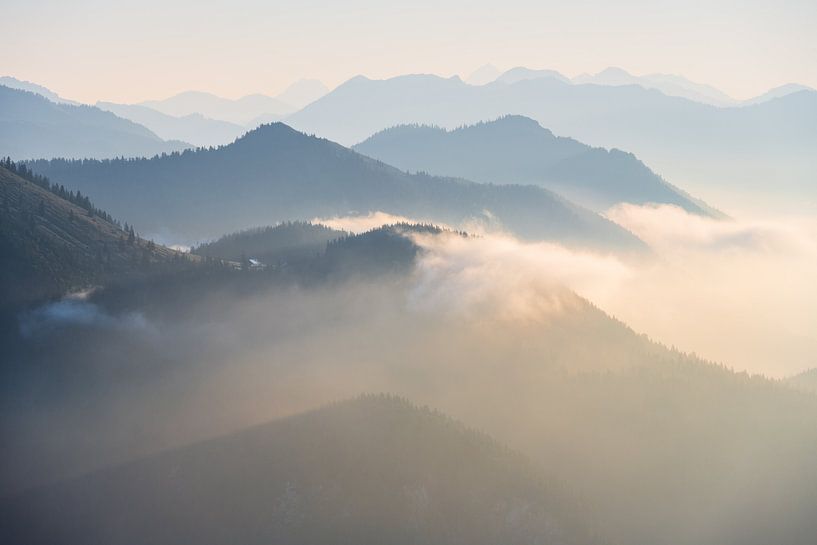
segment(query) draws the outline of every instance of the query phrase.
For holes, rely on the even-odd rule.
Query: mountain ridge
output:
[[[440,175],[461,177],[481,182],[534,184],[547,188],[597,212],[602,212],[614,205],[627,202],[634,204],[659,203],[677,205],[692,213],[714,217],[724,217],[721,213],[673,186],[655,174],[633,155],[616,149],[593,148],[570,138],[558,137],[531,118],[511,115],[450,130],[438,127],[402,125],[380,131],[354,147],[357,151],[409,171],[423,171]]]
[[[184,142],[165,141],[143,126],[92,106],[55,103],[36,93],[0,86],[0,150],[5,155],[13,156],[15,160],[59,157],[78,158],[104,158],[118,156],[130,157],[180,150],[190,146]]]
[[[379,211],[403,217],[453,225],[468,221],[500,221],[503,226],[526,238],[542,238],[591,247],[645,249],[641,241],[615,224],[542,188],[530,186],[498,186],[462,180],[407,173],[325,139],[306,135],[280,122],[262,126],[229,145],[145,159],[72,162],[60,160],[31,162],[34,170],[91,195],[113,213],[134,209],[130,219],[146,233],[170,229],[198,240],[246,228],[280,221],[339,216]]]

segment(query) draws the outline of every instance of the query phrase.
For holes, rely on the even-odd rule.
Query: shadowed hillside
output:
[[[546,484],[527,462],[488,439],[443,416],[391,397],[368,396],[151,457],[25,494],[2,505],[0,533],[5,543],[92,544],[145,543],[302,544],[327,543],[383,544],[460,544],[590,543],[587,519],[578,524],[579,511],[559,488]]]
[[[131,231],[126,231],[106,213],[98,209],[84,195],[66,191],[64,187],[52,185],[49,181],[9,162],[0,167],[0,251],[4,264],[0,272],[0,306],[35,301],[64,294],[68,290],[86,287],[137,271],[153,264],[178,258],[178,254],[164,247],[139,238]],[[10,170],[20,168],[25,178]]]

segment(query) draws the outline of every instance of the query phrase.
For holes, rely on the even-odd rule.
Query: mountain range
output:
[[[668,74],[648,74],[640,76],[635,76],[620,68],[610,67],[596,74],[581,74],[570,81],[575,84],[591,84],[608,86],[636,85],[649,89],[655,89],[666,95],[684,98],[706,104],[722,107],[740,105],[738,101],[712,86],[691,81],[681,76]]]
[[[253,94],[234,99],[228,99],[210,93],[198,91],[187,91],[165,99],[144,101],[138,104],[175,117],[182,117],[194,114],[199,114],[207,118],[233,123],[254,128],[257,119],[263,116],[267,122],[272,121],[267,116],[280,118],[314,101],[329,91],[319,80],[299,80],[291,85],[280,94],[274,97],[261,94]]]
[[[246,127],[230,122],[207,118],[199,113],[192,113],[178,117],[162,113],[155,109],[139,105],[127,105],[104,102],[97,102],[96,107],[113,113],[120,117],[142,125],[163,139],[186,142],[196,146],[205,147],[232,142],[247,131]]]
[[[531,119],[520,116],[507,116],[494,121],[448,130],[426,126],[399,126],[381,131],[353,148],[359,152],[405,170],[429,172],[436,175],[461,177],[481,182],[532,184],[548,188],[583,206],[599,212],[621,203],[644,204],[648,203],[673,204],[693,213],[720,218],[720,213],[663,180],[633,155],[614,149],[593,148],[570,138],[558,137]]]
[[[764,103],[740,107],[721,108],[668,95],[636,85],[608,86],[566,83],[550,77],[524,80],[509,84],[495,82],[481,86],[468,85],[456,77],[447,79],[429,75],[409,75],[379,81],[356,77],[284,120],[300,131],[317,134],[350,146],[385,128],[403,124],[435,125],[450,129],[515,113],[534,119],[557,134],[569,136],[590,145],[629,150],[661,174],[708,199],[732,199],[739,205],[762,199],[766,207],[783,203],[793,207],[817,205],[817,190],[812,182],[817,170],[811,151],[817,144],[817,91],[802,90]]]
[[[438,177],[422,174],[409,174],[324,139],[305,135],[281,123],[262,126],[229,145],[144,159],[87,160],[83,161],[54,160],[30,162],[30,166],[37,172],[71,188],[86,192],[114,215],[125,215],[143,232],[184,240],[202,240],[236,230],[288,220],[336,217],[380,211],[395,215],[457,226],[469,222],[497,224],[525,238],[556,241],[587,247],[613,249],[644,249],[643,243],[621,227],[543,188],[532,186],[480,184],[460,179]]]
[[[619,67],[609,67],[595,74],[582,74],[569,78],[554,70],[517,67],[501,72],[490,64],[480,68],[479,77],[469,76],[466,82],[472,85],[483,85],[495,82],[510,84],[525,80],[545,78],[552,78],[566,83],[608,86],[637,85],[647,89],[655,89],[668,96],[679,97],[714,106],[726,107],[756,104],[802,90],[815,90],[809,87],[794,83],[779,86],[755,97],[745,100],[735,99],[713,86],[692,81],[680,75],[655,73],[636,76]]]

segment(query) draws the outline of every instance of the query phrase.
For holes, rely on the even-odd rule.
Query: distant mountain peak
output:
[[[817,92],[815,89],[808,86],[797,83],[788,83],[774,88],[756,97],[747,100],[742,103],[744,105],[758,104],[787,96],[788,95],[804,91]]]
[[[74,105],[80,104],[74,101],[62,98],[58,94],[43,86],[29,81],[19,79],[9,76],[2,76],[0,79],[0,84],[9,88],[31,92],[42,96],[53,102]]]
[[[525,67],[519,66],[510,69],[498,76],[495,81],[500,83],[511,84],[527,80],[548,78],[560,81],[566,83],[570,83],[570,80],[557,71],[548,69],[532,69]]]
[[[465,80],[465,82],[471,85],[483,85],[494,81],[501,73],[497,67],[491,64],[485,64],[469,75]]]
[[[606,68],[598,73],[597,76],[618,76],[633,77],[633,75],[622,68],[613,66]]]
[[[541,130],[548,133],[553,134],[550,130],[541,126],[537,121],[527,116],[516,114],[509,114],[490,121],[485,122],[486,125],[504,125],[517,127],[534,128]]]
[[[325,95],[330,89],[320,81],[316,79],[300,79],[289,85],[283,92],[276,96],[277,99],[296,108],[301,108]]]

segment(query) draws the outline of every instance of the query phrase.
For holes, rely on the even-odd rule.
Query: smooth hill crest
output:
[[[676,205],[692,213],[713,217],[724,217],[721,213],[673,186],[654,173],[632,154],[616,149],[593,148],[571,138],[559,137],[528,117],[509,115],[494,120],[448,130],[442,128],[417,125],[403,125],[380,131],[352,149],[409,171],[423,171],[438,175],[462,177],[480,182],[533,184],[548,188],[585,207],[600,213],[620,203],[644,204],[651,203]]]

